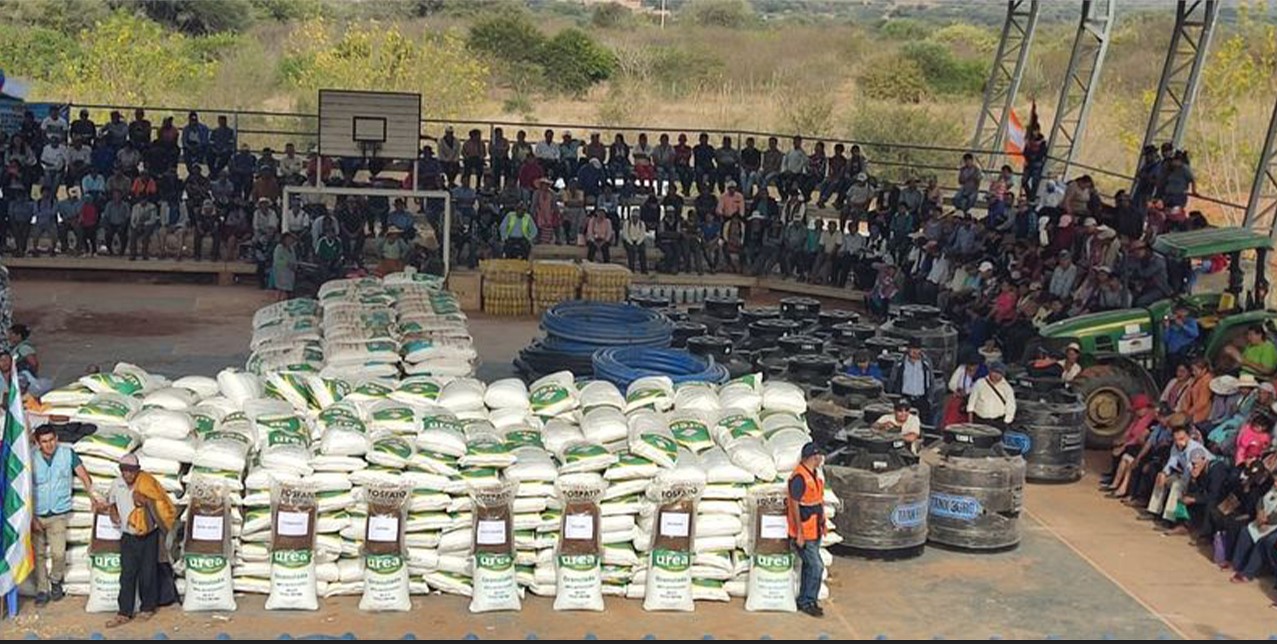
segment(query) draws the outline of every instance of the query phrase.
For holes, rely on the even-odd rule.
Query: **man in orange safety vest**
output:
[[[800,611],[815,617],[823,617],[823,611],[818,604],[818,596],[822,581],[824,566],[820,556],[821,540],[825,532],[824,495],[824,480],[818,472],[824,461],[823,451],[814,443],[810,442],[802,446],[800,462],[788,480],[787,510],[789,536],[802,564],[800,590],[797,600],[797,606]]]

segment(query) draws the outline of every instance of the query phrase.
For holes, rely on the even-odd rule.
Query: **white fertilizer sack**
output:
[[[529,399],[531,409],[535,414],[548,417],[558,415],[576,408],[578,404],[578,394],[571,372],[567,371],[560,371],[543,377],[532,384],[529,388]]]
[[[601,380],[594,380],[583,385],[579,392],[579,400],[581,408],[587,411],[599,407],[611,407],[618,410],[625,410],[625,397],[612,383]]]
[[[601,564],[599,556],[595,554],[558,554],[556,561],[556,584],[557,592],[553,607],[557,611],[603,611],[605,606],[603,602]]]
[[[516,573],[513,555],[478,552],[474,556],[473,596],[469,609],[472,613],[500,611],[518,611],[521,607],[520,597],[516,580]]]
[[[691,569],[692,557],[690,553],[664,549],[655,549],[650,553],[643,607],[645,611],[676,611],[689,612],[694,610]]]
[[[397,611],[405,612],[411,609],[408,567],[403,557],[397,554],[385,555],[369,555],[364,556],[365,564],[363,595],[359,604],[359,609],[364,611],[381,612]]]
[[[659,412],[666,411],[673,406],[674,389],[672,380],[667,376],[647,376],[636,379],[628,386],[626,392],[626,403],[625,410],[627,414],[638,409],[649,408]]]
[[[180,439],[186,438],[194,428],[192,417],[184,411],[177,411],[160,407],[150,407],[137,412],[129,419],[129,428],[145,438],[157,438]]]
[[[803,415],[807,409],[806,398],[802,389],[792,383],[781,381],[771,381],[763,385],[763,408],[768,410],[785,411]]]
[[[121,558],[120,553],[102,553],[90,555],[90,586],[88,599],[85,608],[86,612],[97,613],[118,611],[118,598],[120,590]]]
[[[631,452],[652,461],[661,467],[670,468],[674,466],[678,445],[670,434],[663,420],[658,414],[650,412],[638,412],[630,415],[628,424],[629,428],[628,447]]]
[[[192,375],[179,378],[172,383],[172,386],[189,390],[194,392],[201,400],[215,396],[220,393],[220,388],[218,383],[215,379],[204,376],[196,376]]]
[[[769,611],[796,612],[794,557],[793,552],[780,554],[754,554],[748,580],[747,611]]]
[[[706,383],[690,382],[679,385],[676,389],[674,397],[674,408],[678,410],[695,411],[710,413],[716,412],[720,408],[719,397],[713,385]]]
[[[313,550],[277,550],[272,553],[270,588],[270,594],[265,604],[265,610],[318,610],[317,593],[316,565]]]
[[[183,610],[189,612],[218,611],[236,611],[232,573],[230,562],[226,556],[188,553],[184,557],[186,586],[182,606]]]
[[[626,439],[628,434],[628,428],[625,415],[618,409],[610,406],[599,406],[588,410],[583,414],[581,428],[587,440],[601,445],[605,445]]]
[[[484,402],[490,409],[514,409],[525,410],[530,408],[529,392],[527,386],[519,378],[509,378],[495,381],[489,385],[484,396]]]
[[[158,407],[175,411],[184,411],[195,405],[199,400],[199,396],[190,390],[178,387],[169,387],[148,393],[142,400],[143,407]]]
[[[485,385],[480,381],[473,378],[456,378],[444,386],[437,401],[439,405],[455,413],[463,411],[484,410],[484,403]]]
[[[674,440],[681,446],[695,453],[699,453],[714,446],[714,441],[709,428],[709,421],[706,414],[699,410],[690,410],[685,409],[675,411],[667,416],[667,427]]]

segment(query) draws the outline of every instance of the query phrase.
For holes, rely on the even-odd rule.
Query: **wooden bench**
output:
[[[119,273],[156,276],[169,275],[198,276],[213,276],[219,285],[232,285],[239,276],[256,276],[256,267],[253,263],[234,261],[230,262],[158,259],[132,261],[122,257],[100,257],[86,258],[70,256],[50,257],[40,257],[4,258],[0,263],[16,274],[45,275],[52,273],[70,273],[78,276],[95,272],[104,274]]]

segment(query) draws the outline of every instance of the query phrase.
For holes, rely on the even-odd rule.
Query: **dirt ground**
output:
[[[605,614],[556,614],[545,599],[528,597],[521,613],[470,615],[462,598],[444,596],[414,597],[412,613],[385,615],[359,613],[356,598],[325,600],[317,613],[266,613],[261,596],[240,596],[240,610],[232,614],[191,615],[165,608],[155,619],[104,634],[114,637],[212,638],[222,633],[235,638],[349,634],[362,638],[445,638],[469,636],[481,638],[640,638],[758,638],[1031,638],[1265,638],[1277,632],[1277,611],[1269,608],[1271,579],[1235,586],[1183,538],[1164,537],[1134,519],[1134,512],[1099,496],[1093,474],[1071,485],[1031,485],[1026,489],[1020,548],[1001,554],[969,554],[930,548],[920,557],[909,561],[875,562],[839,557],[834,563],[826,618],[818,621],[805,616],[746,613],[739,599],[724,605],[700,603],[693,614],[642,613],[640,602],[609,598]],[[90,363],[108,369],[119,359],[168,375],[214,374],[223,367],[244,364],[250,316],[269,296],[246,287],[17,281],[15,320],[32,325],[46,375],[60,385],[80,375]],[[38,612],[27,603],[16,620],[0,626],[2,637],[84,637],[99,632],[107,616],[84,614],[82,599],[71,598]],[[475,314],[470,325],[484,362],[480,374],[485,380],[511,375],[511,355],[538,333],[536,320],[498,318]],[[1102,467],[1104,454],[1092,453],[1091,472]]]

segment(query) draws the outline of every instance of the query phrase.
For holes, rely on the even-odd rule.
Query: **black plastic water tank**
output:
[[[1060,388],[1046,391],[1016,387],[1016,420],[1003,436],[1004,445],[1009,452],[1021,454],[1026,462],[1026,479],[1037,482],[1071,482],[1080,479],[1084,470],[1084,450],[1087,427],[1085,421],[1086,407],[1079,394]]]
[[[724,320],[729,320],[737,318],[740,314],[743,307],[744,301],[739,298],[733,298],[717,296],[704,299],[704,310],[706,314]]]
[[[816,336],[801,334],[792,334],[781,337],[777,341],[777,346],[784,352],[792,356],[801,355],[807,355],[821,353],[824,349],[824,340]]]
[[[819,317],[821,306],[820,301],[810,297],[797,296],[783,298],[780,303],[780,309],[783,317],[794,320],[816,321]]]
[[[787,379],[794,383],[817,387],[823,389],[829,386],[830,379],[834,376],[838,364],[836,359],[829,356],[817,354],[801,354],[790,357],[787,366]]]
[[[919,342],[934,368],[945,374],[950,374],[957,365],[958,353],[958,333],[956,328],[941,318],[941,310],[936,307],[924,305],[903,305],[896,311],[896,316],[881,326],[881,332],[884,336]]]
[[[741,310],[740,314],[744,322],[748,325],[760,320],[767,319],[780,318],[780,309],[777,307],[749,307]]]
[[[675,348],[682,348],[686,347],[688,339],[699,336],[703,336],[708,333],[708,329],[705,324],[688,320],[690,321],[681,321],[674,323],[673,328],[671,342],[671,346]]]
[[[653,295],[634,295],[629,298],[630,303],[637,305],[644,308],[659,309],[670,307],[670,298]]]
[[[942,444],[925,452],[924,459],[931,467],[931,488],[928,535],[929,541],[957,548],[980,551],[1009,549],[1020,542],[1019,519],[1022,507],[1025,466],[1024,459],[1017,455],[1008,455],[1002,444],[1002,434],[998,429],[979,424],[958,424],[945,428]]]
[[[831,456],[824,470],[829,489],[842,501],[842,508],[832,517],[846,550],[858,555],[880,558],[900,558],[920,555],[927,539],[928,499],[930,468],[911,453],[907,443],[897,434],[860,428],[848,431],[846,450]]]

